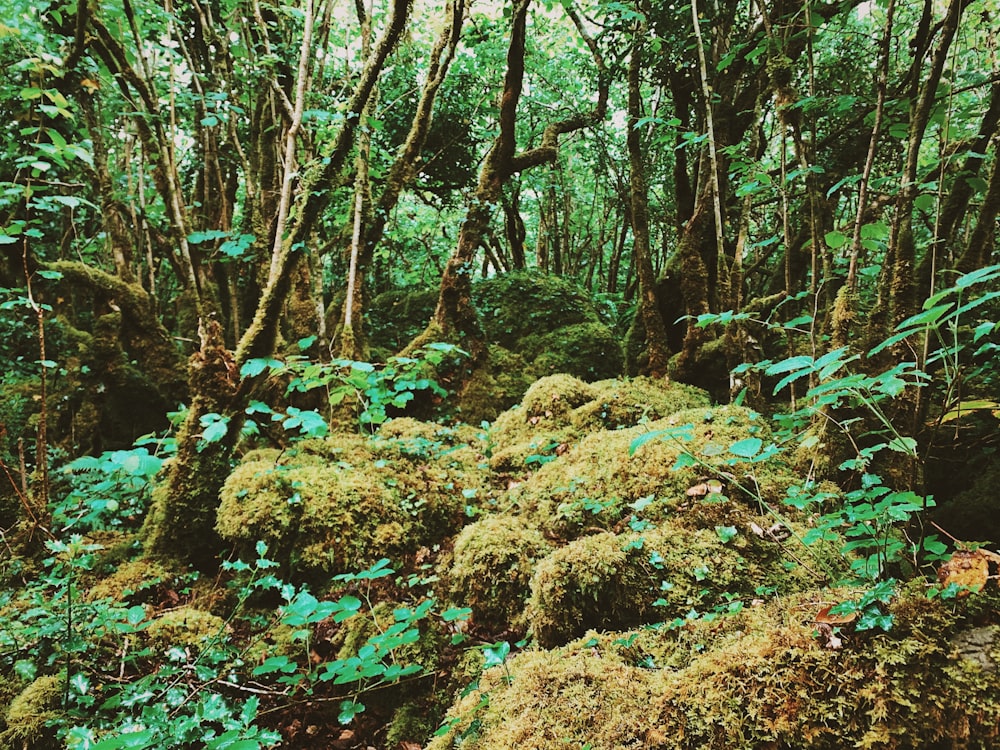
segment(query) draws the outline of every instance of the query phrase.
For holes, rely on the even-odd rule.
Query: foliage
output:
[[[394,573],[386,559],[365,570],[340,576],[338,585],[359,591],[363,598],[348,593],[320,600],[306,589],[285,583],[273,575],[274,563],[266,558],[266,545],[257,545],[258,557],[251,565],[240,561],[225,564],[233,602],[224,619],[196,609],[176,610],[157,617],[142,605],[125,606],[109,599],[79,600],[80,579],[100,563],[101,547],[74,536],[67,542],[52,542],[44,574],[17,596],[6,595],[3,605],[9,615],[1,632],[4,673],[16,673],[33,685],[58,680],[58,689],[50,698],[46,724],[54,728],[67,747],[103,750],[120,747],[185,747],[194,742],[210,749],[273,747],[281,737],[260,724],[261,706],[326,691],[329,684],[340,703],[340,719],[345,725],[365,708],[360,699],[367,692],[420,673],[422,666],[399,661],[399,651],[419,637],[419,624],[433,614],[435,600],[427,598],[395,611],[393,625],[369,637],[353,655],[317,663],[309,657],[314,629],[323,622],[341,623],[371,615],[370,586]],[[290,650],[254,663],[246,655],[278,631],[289,631]],[[9,711],[4,736],[35,731],[34,717]],[[282,604],[274,613],[261,615],[251,604],[267,592],[279,596]],[[449,610],[442,615],[450,622],[463,614]],[[235,627],[250,635],[233,636]]]
[[[286,393],[304,393],[314,390],[323,392],[330,407],[336,407],[343,403],[356,404],[357,421],[362,430],[374,431],[395,413],[402,413],[418,394],[427,393],[440,399],[448,395],[432,375],[433,369],[450,359],[462,357],[464,353],[454,345],[432,342],[410,356],[392,356],[381,366],[372,363],[338,359],[328,362],[310,362],[303,358],[294,358],[284,362],[274,359],[250,359],[241,368],[242,377],[254,377],[267,371],[271,377],[287,380]],[[286,430],[295,430],[307,437],[320,437],[327,433],[325,420],[319,414],[290,407],[284,413],[276,412],[257,401],[248,408],[248,414],[269,414],[273,421],[280,422]],[[252,418],[248,423],[250,431],[255,428]]]

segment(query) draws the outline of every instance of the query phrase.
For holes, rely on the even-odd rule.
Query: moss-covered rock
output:
[[[500,415],[494,424],[491,433],[493,445],[491,464],[496,471],[506,472],[524,469],[529,456],[537,456],[534,469],[557,452],[562,452],[587,434],[603,430],[614,430],[665,417],[680,411],[708,404],[708,394],[690,386],[646,378],[605,380],[590,384],[569,375],[554,375],[538,379],[525,394],[521,404]]]
[[[718,489],[717,495],[753,498],[758,495],[768,502],[779,502],[791,478],[777,461],[750,461],[763,453],[770,441],[769,426],[753,411],[734,405],[683,410],[673,416],[633,428],[589,434],[560,458],[544,465],[509,495],[522,512],[545,531],[569,539],[585,526],[613,527],[627,512],[629,505],[645,497],[647,518],[663,518],[676,506],[691,499],[690,493],[708,495],[710,489]],[[707,485],[707,478],[714,478],[719,484]]]
[[[715,506],[714,524],[703,519],[666,521],[641,531],[622,534],[603,532],[576,539],[538,562],[532,579],[528,618],[538,644],[548,647],[561,644],[591,629],[624,630],[646,623],[682,618],[693,609],[708,610],[733,598],[751,597],[758,588],[787,591],[804,585],[809,579],[784,569],[782,546],[752,532],[754,520],[746,510],[732,502]]]
[[[585,291],[567,279],[533,272],[515,272],[476,282],[473,287],[473,302],[479,314],[482,328],[488,340],[514,351],[521,350],[519,342],[523,339],[577,324],[601,322],[593,304]]]
[[[473,498],[485,494],[475,465],[479,454],[456,431],[433,427],[415,429],[409,420],[410,429],[388,427],[383,438],[374,441],[361,436],[337,434],[325,440],[303,443],[294,451],[256,451],[246,456],[224,485],[217,521],[217,532],[243,555],[252,555],[257,539],[268,543],[270,556],[296,575],[329,575],[360,569],[383,557],[396,560],[424,546],[432,546],[459,529],[466,520],[465,505]]]
[[[48,724],[58,717],[62,702],[65,683],[65,675],[47,675],[38,678],[27,685],[11,702],[4,716],[6,728],[0,731],[0,750],[55,750],[64,746],[55,739],[55,729]]]
[[[371,300],[365,313],[366,321],[366,329],[376,360],[401,351],[425,329],[434,312],[437,301],[438,293],[435,289],[418,289],[389,290],[376,296]]]
[[[227,626],[223,619],[207,611],[187,606],[168,610],[151,620],[145,632],[153,648],[161,652],[173,647],[177,647],[198,652],[210,641],[223,635]]]
[[[565,326],[547,333],[528,336],[520,341],[520,351],[525,358],[532,362],[532,371],[539,376],[554,373],[567,373],[588,381],[619,377],[624,369],[624,355],[622,346],[612,329],[599,321]]]
[[[780,599],[769,605],[745,609],[739,616],[692,624],[682,631],[648,630],[603,635],[594,633],[559,650],[527,652],[510,660],[505,669],[489,669],[475,689],[455,702],[447,732],[431,741],[426,750],[446,750],[460,739],[464,750],[502,750],[516,746],[552,750],[588,744],[595,748],[643,747],[658,750],[760,750],[840,750],[846,747],[892,750],[991,748],[1000,741],[1000,652],[999,628],[989,625],[986,651],[994,666],[966,656],[958,646],[971,624],[947,605],[929,600],[918,590],[892,605],[897,624],[890,633],[849,634],[842,649],[824,648],[824,639],[817,638],[813,619],[820,605],[815,593]]]
[[[548,554],[552,548],[539,531],[525,526],[520,520],[506,516],[488,516],[462,529],[455,541],[453,558],[445,573],[450,600],[457,605],[471,608],[474,622],[498,632],[513,626],[517,628],[523,627],[524,604],[528,596],[530,582],[536,561]]]

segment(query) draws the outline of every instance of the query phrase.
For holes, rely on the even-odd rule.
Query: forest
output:
[[[106,0],[4,0],[0,19],[0,750],[184,749],[576,750],[983,750],[1000,746],[1000,305],[1000,2],[992,0]]]

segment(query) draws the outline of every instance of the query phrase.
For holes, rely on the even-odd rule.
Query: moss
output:
[[[453,559],[445,574],[450,600],[457,605],[472,608],[475,623],[498,632],[512,626],[520,628],[535,562],[550,552],[552,547],[537,530],[527,527],[519,520],[503,516],[488,516],[464,528],[455,541]]]
[[[723,494],[751,499],[759,492],[766,502],[779,502],[791,477],[778,462],[753,462],[730,453],[728,447],[742,440],[757,439],[766,447],[771,434],[767,425],[754,411],[732,405],[681,411],[667,418],[633,428],[590,434],[557,460],[546,464],[511,493],[511,500],[543,530],[568,539],[586,525],[610,527],[620,520],[628,505],[642,498],[653,498],[647,513],[665,512],[688,499],[687,491],[701,483],[707,475],[721,478]],[[682,452],[696,457],[697,463],[677,464]]]
[[[209,641],[225,631],[227,625],[223,619],[209,612],[191,607],[180,607],[165,612],[152,620],[145,632],[152,645],[161,651],[173,647],[187,648],[198,651]]]
[[[494,443],[491,464],[495,471],[516,471],[524,468],[527,457],[551,455],[559,446],[568,448],[590,432],[634,426],[642,422],[665,417],[678,411],[708,404],[708,394],[690,386],[646,378],[606,380],[588,384],[570,375],[556,375],[541,378],[525,393],[522,404],[500,415],[493,426],[491,437]]]
[[[466,750],[499,750],[511,747],[530,747],[545,750],[588,744],[595,748],[641,747],[662,750],[760,750],[837,750],[848,747],[888,750],[994,748],[1000,738],[1000,674],[963,655],[953,644],[971,624],[941,603],[927,600],[921,591],[909,591],[892,607],[898,623],[890,633],[846,634],[842,650],[825,649],[812,621],[824,598],[820,591],[777,600],[722,620],[696,623],[680,631],[646,630],[603,635],[595,633],[555,651],[526,652],[508,661],[509,679],[502,669],[489,670],[476,690],[459,699],[449,712],[454,724],[426,750],[442,750],[460,744]],[[995,639],[989,653],[997,654]]]
[[[124,562],[115,568],[113,572],[97,581],[86,593],[87,599],[92,601],[105,598],[124,603],[133,604],[147,602],[158,603],[160,594],[173,587],[179,579],[180,571],[158,560],[142,557],[135,560]]]
[[[6,711],[5,719],[6,727],[0,734],[0,748],[6,750],[55,750],[63,745],[55,739],[55,729],[47,725],[59,717],[66,677],[58,675],[48,675],[37,678],[25,687],[11,702]]]
[[[603,661],[588,649],[573,653],[541,651],[523,653],[512,661],[513,681],[509,682],[503,668],[491,668],[480,679],[478,687],[459,699],[449,714],[454,720],[448,731],[430,741],[425,750],[447,750],[456,746],[468,750],[506,750],[510,748],[531,748],[535,750],[563,750],[568,747],[619,748],[644,747],[649,715],[649,705],[654,699],[655,675],[646,669]]]
[[[710,405],[710,398],[707,392],[696,387],[663,379],[654,379],[646,377],[609,380],[593,383],[594,398],[574,413],[574,422],[581,426],[599,426],[603,429],[616,429],[635,426],[643,422],[658,420],[682,411]]]
[[[435,289],[403,289],[384,292],[374,297],[370,302],[366,311],[366,328],[372,347],[389,354],[401,351],[409,342],[423,332],[434,313],[439,291]]]
[[[694,350],[686,348],[671,359],[669,366],[669,374],[680,382],[684,382],[705,390],[710,393],[714,401],[724,403],[730,401],[730,366],[731,354],[728,348],[730,343],[726,335],[713,339],[709,339],[699,343]],[[702,338],[704,334],[699,334],[696,338]],[[693,331],[701,330],[693,327]]]
[[[477,282],[473,289],[473,302],[479,314],[482,328],[488,341],[514,351],[521,350],[519,342],[523,339],[577,324],[600,322],[596,309],[584,290],[562,277],[541,275],[534,272],[517,272],[498,276]]]
[[[464,524],[466,496],[479,494],[479,476],[466,470],[458,454],[475,455],[469,447],[428,460],[431,456],[409,454],[406,441],[392,438],[374,441],[355,436],[336,435],[324,441],[315,441],[292,454],[261,451],[247,456],[231,474],[223,488],[216,529],[223,538],[235,545],[240,555],[252,555],[257,540],[268,542],[271,557],[299,576],[325,576],[362,568],[385,556],[395,560],[422,547],[436,544]]]
[[[708,610],[732,597],[751,596],[759,586],[790,588],[803,583],[795,575],[788,575],[782,564],[782,547],[752,534],[749,515],[737,505],[727,504],[726,510],[715,515],[716,524],[698,528],[685,521],[667,521],[643,531],[626,534],[603,532],[576,539],[539,562],[532,577],[528,617],[537,642],[545,647],[561,644],[591,629],[623,630],[645,623],[683,618],[691,609]],[[730,529],[733,537],[724,539],[717,528]]]
[[[464,421],[470,424],[479,424],[484,421],[493,421],[504,410],[509,408],[519,401],[534,379],[524,358],[500,346],[492,345],[487,347],[487,354],[485,366],[474,370],[466,382],[460,394],[457,407],[457,414]]]
[[[603,323],[592,322],[565,326],[551,332],[524,338],[519,343],[521,353],[531,364],[532,371],[538,376],[556,373],[567,373],[588,381],[592,381],[618,377],[624,370],[624,355],[622,347],[613,331]]]

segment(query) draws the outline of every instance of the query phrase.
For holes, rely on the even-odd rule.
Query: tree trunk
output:
[[[651,258],[648,212],[648,198],[644,162],[646,155],[642,142],[642,130],[638,126],[642,111],[641,76],[644,46],[643,41],[647,31],[645,23],[638,23],[633,36],[633,45],[628,71],[628,110],[627,143],[630,167],[630,210],[633,238],[633,253],[638,273],[639,293],[639,312],[642,317],[645,333],[647,360],[643,372],[655,378],[666,376],[670,355],[665,327],[656,295],[656,280]]]

